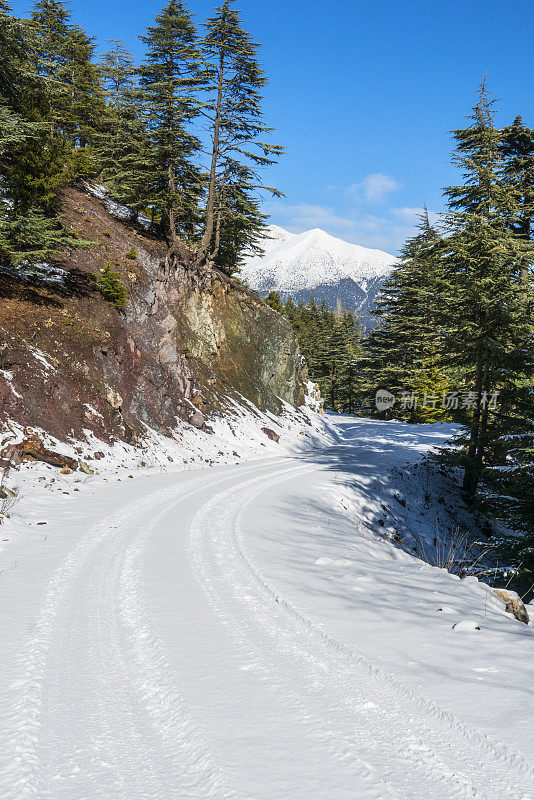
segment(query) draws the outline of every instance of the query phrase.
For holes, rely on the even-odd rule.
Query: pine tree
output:
[[[505,185],[516,192],[516,200],[519,204],[518,215],[513,221],[513,230],[520,236],[527,241],[532,238],[534,217],[534,130],[527,127],[523,122],[521,116],[517,116],[512,125],[502,129],[500,136],[500,152],[504,161],[502,172]],[[526,264],[524,270],[529,270]]]
[[[130,164],[133,171],[137,171],[137,179],[144,185],[143,204],[151,210],[168,242],[167,264],[171,264],[179,251],[179,234],[189,229],[195,216],[200,186],[200,176],[193,160],[200,147],[198,139],[188,130],[188,126],[199,110],[196,94],[204,82],[196,33],[190,14],[179,0],[171,0],[156,17],[154,26],[149,27],[145,36],[140,37],[147,47],[145,59],[139,70],[140,101],[148,133],[148,152],[141,153],[139,162]]]
[[[532,357],[526,281],[520,279],[519,265],[532,255],[531,245],[520,240],[511,229],[511,221],[520,217],[516,193],[500,178],[503,168],[499,132],[494,125],[493,103],[483,83],[468,127],[453,132],[457,144],[454,159],[463,172],[464,184],[446,189],[451,210],[447,217],[447,235],[444,240],[444,257],[445,281],[441,299],[443,316],[448,322],[446,346],[472,388],[474,401],[466,444],[463,488],[468,497],[474,497],[491,443],[499,438],[505,416],[512,414],[519,380],[530,375]],[[495,391],[500,392],[499,405],[495,413],[485,401]]]
[[[6,3],[0,0],[0,159],[2,199],[3,206],[0,215],[0,260],[13,266],[25,262],[26,266],[46,259],[61,250],[81,244],[74,235],[64,229],[49,213],[55,202],[58,188],[64,183],[63,156],[49,136],[49,128],[46,122],[49,107],[44,83],[33,69],[34,40],[32,31],[26,22],[13,18]]]
[[[352,313],[342,311],[338,313],[331,310],[324,301],[318,307],[313,296],[307,302],[296,305],[290,296],[284,307],[284,314],[291,324],[298,338],[300,349],[305,357],[311,379],[318,383],[327,408],[351,413],[355,410],[360,392],[360,383],[358,367],[361,356],[361,329],[358,321]],[[269,297],[275,308],[279,299],[277,292],[272,292]]]
[[[24,264],[27,272],[35,265],[55,257],[62,251],[87,247],[90,243],[79,239],[75,233],[64,228],[58,220],[30,207],[24,214],[16,211],[0,215],[0,263],[7,263],[15,267]]]
[[[449,387],[446,364],[441,357],[443,350],[443,334],[440,320],[441,262],[441,236],[431,225],[426,211],[421,218],[418,233],[407,241],[401,252],[401,261],[384,284],[376,309],[379,323],[366,340],[361,368],[366,379],[366,391],[369,400],[378,389],[386,389],[402,400],[388,414],[400,416],[412,422],[428,422],[442,419],[447,416],[442,408],[444,395]]]
[[[66,155],[71,161],[71,172],[83,178],[93,170],[91,146],[94,142],[100,119],[104,109],[104,99],[97,68],[93,62],[94,43],[81,28],[72,24],[69,13],[61,0],[38,0],[31,15],[31,26],[33,31],[35,68],[38,74],[45,82],[49,107],[47,118],[51,128],[51,138],[62,141]]]
[[[341,339],[343,344],[338,362],[337,393],[340,410],[351,415],[356,409],[361,388],[358,371],[358,366],[362,358],[361,331],[358,321],[352,312],[342,311],[341,314],[336,314],[340,331]]]
[[[213,262],[216,267],[229,275],[238,274],[245,255],[262,254],[261,242],[257,239],[259,225],[263,226],[268,218],[261,210],[261,206],[259,198],[249,193],[246,188],[241,182],[241,168],[231,176],[227,175],[225,179],[224,186],[219,193],[212,252]]]
[[[203,234],[197,252],[197,263],[208,268],[215,262],[224,243],[220,233],[226,229],[225,222],[231,215],[236,206],[246,207],[247,213],[234,223],[233,229],[240,227],[239,252],[256,243],[264,226],[264,216],[259,213],[259,208],[253,197],[257,189],[266,189],[276,196],[281,196],[277,190],[264,186],[259,176],[259,168],[272,164],[282,152],[282,147],[262,141],[263,137],[273,130],[264,125],[261,118],[261,90],[268,82],[257,60],[257,46],[242,28],[239,14],[233,6],[234,0],[225,0],[206,24],[207,32],[203,45],[208,71],[210,97],[203,111],[209,122],[211,134],[211,153]]]
[[[41,131],[40,119],[43,111],[44,101],[43,89],[33,72],[29,61],[30,51],[30,44],[27,27],[23,21],[12,16],[9,5],[4,0],[0,0],[0,167],[4,177],[6,175],[12,162],[12,154],[20,146],[22,141],[37,134]]]
[[[135,212],[146,208],[146,176],[150,171],[153,164],[150,153],[149,138],[143,115],[143,111],[138,91],[133,57],[120,41],[112,40],[110,49],[105,52],[99,66],[99,70],[105,94],[105,109],[96,142],[96,159],[100,178],[107,188],[113,198],[131,207]]]
[[[281,314],[285,313],[284,312],[284,307],[281,300],[280,295],[278,291],[270,291],[266,299],[266,302],[269,307]]]

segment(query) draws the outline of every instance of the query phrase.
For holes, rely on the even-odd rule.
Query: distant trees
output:
[[[313,298],[307,302],[295,304],[290,296],[285,305],[282,304],[279,293],[272,291],[266,301],[268,305],[286,317],[297,335],[300,347],[305,357],[311,379],[318,383],[327,408],[348,413],[352,413],[357,410],[361,386],[358,373],[358,366],[362,356],[361,333],[361,326],[353,313],[340,308],[334,311],[323,302],[318,306]]]
[[[206,36],[200,41],[189,11],[180,0],[170,0],[141,39],[147,48],[144,60],[137,68],[121,41],[114,41],[99,63],[94,60],[94,41],[72,21],[63,0],[37,0],[29,20],[16,20],[5,0],[0,0],[0,168],[4,212],[0,217],[0,257],[13,262],[49,257],[58,249],[75,245],[75,237],[63,230],[57,218],[59,193],[67,183],[95,178],[104,183],[112,197],[148,215],[168,242],[167,267],[173,264],[183,240],[196,254],[196,270],[205,271],[215,265],[230,274],[238,270],[244,251],[256,251],[266,218],[260,207],[260,192],[267,189],[260,177],[261,168],[272,163],[283,149],[264,140],[272,131],[261,120],[261,92],[267,81],[257,59],[257,46],[244,29],[232,0],[225,0],[206,24]]]
[[[439,295],[443,285],[443,269],[441,261],[441,236],[430,223],[426,211],[420,221],[418,233],[406,242],[401,252],[401,261],[383,287],[375,311],[379,323],[365,342],[365,356],[361,365],[361,374],[371,395],[379,389],[388,390],[398,397],[412,393],[419,399],[403,408],[395,407],[389,412],[397,417],[404,416],[409,422],[431,422],[446,418],[448,413],[442,407],[443,393],[448,391],[450,380],[446,365],[441,357],[444,351],[444,334]],[[430,396],[438,399],[427,405],[423,401]]]

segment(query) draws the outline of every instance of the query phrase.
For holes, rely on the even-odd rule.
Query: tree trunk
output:
[[[176,228],[175,209],[175,200],[174,200],[176,189],[174,170],[174,165],[172,159],[171,159],[168,166],[168,189],[172,199],[169,204],[168,213],[169,235],[169,245],[166,260],[166,267],[168,268],[172,263],[177,252],[178,238]]]
[[[202,264],[206,262],[208,255],[214,230],[215,218],[215,209],[217,173],[217,167],[219,152],[219,144],[222,100],[224,68],[224,55],[221,51],[220,59],[216,110],[214,126],[213,146],[210,173],[207,205],[206,208],[206,226],[197,255],[198,263]]]
[[[479,442],[480,430],[481,411],[480,406],[482,394],[483,379],[482,348],[480,343],[477,349],[475,375],[475,384],[476,404],[473,410],[473,416],[470,428],[470,434],[467,457],[467,462],[464,473],[463,488],[464,493],[470,498],[474,497],[478,483],[478,473],[476,459]]]

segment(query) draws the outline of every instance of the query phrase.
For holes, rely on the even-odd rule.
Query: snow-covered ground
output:
[[[329,417],[324,424],[313,418],[304,435],[288,424],[279,441],[249,443],[248,462],[196,467],[177,459],[149,472],[115,470],[97,475],[60,475],[39,465],[15,475],[24,495],[0,530],[0,799],[5,800],[182,800],[453,800],[526,800],[534,798],[532,700],[534,661],[534,629],[514,620],[485,586],[474,578],[462,580],[418,560],[391,542],[393,504],[396,530],[406,531],[425,517],[415,509],[417,470],[408,491],[406,467],[450,435],[449,427]]]

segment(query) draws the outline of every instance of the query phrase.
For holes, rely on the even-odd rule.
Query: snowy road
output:
[[[429,567],[390,545],[342,509],[347,485],[360,499],[360,507],[380,508],[381,479],[387,467],[413,460],[444,438],[439,426],[387,426],[341,418],[339,444],[296,457],[269,458],[238,466],[136,479],[125,484],[98,486],[92,498],[70,499],[50,524],[41,546],[21,535],[7,554],[1,582],[3,650],[0,679],[0,799],[67,800],[367,800],[453,800],[526,800],[534,797],[534,783],[528,761],[534,745],[527,678],[516,673],[533,663],[534,631],[486,608],[481,634],[452,632],[457,617],[478,618],[471,604],[484,594],[482,588]],[[517,650],[513,660],[501,653],[509,645]]]

